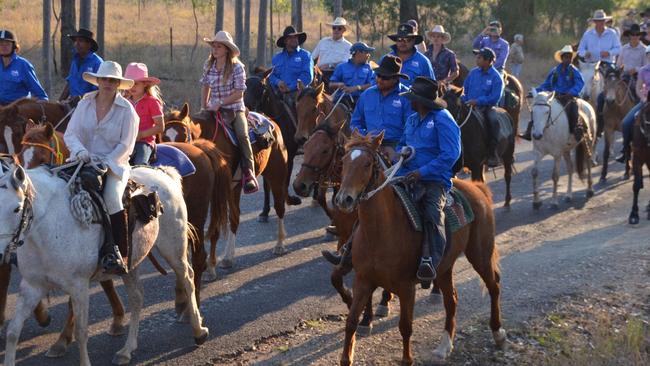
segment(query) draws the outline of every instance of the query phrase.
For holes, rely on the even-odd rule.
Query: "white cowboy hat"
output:
[[[432,39],[434,34],[441,34],[444,36],[443,43],[445,44],[450,42],[451,41],[451,37],[450,33],[446,32],[443,26],[441,25],[435,25],[432,29],[427,31],[426,34],[427,38]]]
[[[588,19],[588,21],[598,21],[605,20],[603,21],[610,20],[613,18],[611,16],[607,16],[604,10],[603,9],[599,9],[595,11],[593,17]]]
[[[331,26],[340,26],[347,27],[348,24],[345,18],[341,17],[336,17],[333,22],[330,23],[326,23],[326,25]]]
[[[216,33],[212,39],[208,38],[203,38],[204,42],[211,44],[217,42],[224,45],[230,49],[232,53],[232,57],[237,57],[240,55],[240,51],[238,47],[234,42],[232,37],[229,32],[223,30]]]
[[[560,50],[556,51],[554,55],[554,59],[559,63],[563,62],[562,61],[561,56],[566,53],[568,53],[572,54],[572,61],[575,57],[577,53],[577,52],[574,51],[572,46],[570,45],[566,45]]]
[[[112,61],[103,61],[100,65],[98,70],[96,73],[88,72],[84,72],[81,77],[86,81],[98,87],[98,78],[111,78],[115,79],[120,80],[120,85],[119,83],[118,89],[123,90],[130,89],[134,85],[134,81],[130,79],[124,78],[122,75],[122,69],[119,63]]]

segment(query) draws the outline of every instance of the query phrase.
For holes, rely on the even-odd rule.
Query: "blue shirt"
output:
[[[32,64],[24,58],[19,56],[14,52],[11,57],[11,63],[5,68],[4,63],[0,61],[1,68],[0,71],[0,104],[9,104],[21,98],[26,97],[31,93],[31,96],[43,100],[48,100],[48,97],[37,78]]]
[[[290,54],[285,49],[274,56],[272,61],[273,71],[270,76],[270,83],[276,90],[280,81],[284,81],[291,92],[297,90],[297,79],[301,80],[304,85],[310,85],[313,79],[313,70],[314,66],[310,52],[298,47],[296,51]]]
[[[509,53],[509,44],[507,41],[500,37],[495,41],[492,41],[491,37],[482,35],[479,35],[474,39],[473,46],[474,49],[479,49],[485,47],[491,48],[495,52],[496,58],[494,62],[494,66],[497,70],[501,70],[505,68],[506,61],[508,57]]]
[[[433,181],[441,183],[449,190],[452,185],[451,179],[453,166],[460,157],[461,147],[460,129],[449,111],[444,109],[430,111],[422,120],[417,112],[407,118],[404,134],[397,148],[399,152],[403,146],[412,146],[415,150],[415,155],[399,170],[398,175],[405,175],[418,169],[422,181]]]
[[[609,28],[605,28],[601,35],[598,34],[594,28],[593,28],[586,31],[580,41],[578,48],[578,56],[586,58],[587,62],[594,62],[601,61],[614,62],[614,57],[620,53],[621,49],[621,45],[620,40],[616,32]],[[599,55],[603,51],[609,52],[609,56],[604,58]],[[590,58],[585,57],[586,51],[590,53]]]
[[[464,82],[464,95],[460,98],[464,102],[475,99],[478,106],[496,106],[503,94],[504,88],[504,83],[498,71],[492,66],[485,71],[478,67],[471,70]]]
[[[408,58],[402,60],[402,64],[401,73],[405,74],[409,76],[409,80],[401,79],[401,83],[409,88],[417,76],[424,76],[436,80],[430,60],[423,54],[414,48],[414,53]],[[394,51],[388,53],[398,57],[395,44],[390,48]]]
[[[68,83],[70,96],[82,96],[87,93],[98,89],[96,86],[84,80],[82,76],[84,72],[89,72],[96,73],[100,65],[103,61],[103,59],[95,53],[91,51],[83,60],[75,50],[69,73],[66,79]]]
[[[584,85],[584,81],[580,72],[577,68],[570,64],[566,69],[562,70],[562,64],[561,64],[551,69],[545,81],[540,86],[536,88],[536,92],[545,91],[554,91],[561,94],[569,94],[578,97]]]
[[[357,65],[351,59],[346,62],[339,64],[335,69],[333,74],[330,78],[330,82],[343,82],[348,87],[362,85],[371,84],[374,79],[374,72],[368,63]],[[361,95],[361,91],[356,91],[351,94],[354,97],[358,97]]]
[[[407,117],[413,113],[410,101],[405,97],[398,94],[408,90],[404,85],[399,84],[384,97],[377,87],[373,86],[364,91],[361,95],[357,103],[350,122],[351,129],[357,128],[361,134],[365,134],[370,133],[373,135],[385,130],[384,141],[389,142],[397,142],[401,139]]]

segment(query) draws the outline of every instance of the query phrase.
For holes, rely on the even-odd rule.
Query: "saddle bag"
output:
[[[142,194],[136,195],[131,197],[131,204],[133,208],[136,218],[144,224],[148,223],[163,213],[163,207],[159,198],[157,192],[152,192],[148,194]]]

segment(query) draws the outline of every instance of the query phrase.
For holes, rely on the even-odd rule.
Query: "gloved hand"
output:
[[[414,156],[415,152],[414,148],[410,146],[403,146],[400,152],[400,155],[403,157],[404,161],[408,161],[409,160]]]
[[[76,155],[77,160],[80,160],[86,163],[90,162],[91,158],[91,157],[88,151],[86,150],[80,150]]]
[[[419,170],[414,170],[406,175],[406,179],[410,181],[416,182],[420,180],[421,176]]]

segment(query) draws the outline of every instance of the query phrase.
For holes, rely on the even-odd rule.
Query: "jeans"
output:
[[[248,131],[248,122],[245,115],[243,111],[236,111],[234,120],[231,123],[237,137],[242,155],[241,161],[243,166],[251,170],[254,177],[255,175],[255,166],[253,158],[253,154]]]
[[[644,103],[640,102],[634,106],[626,115],[623,119],[622,125],[623,141],[623,145],[624,149],[628,147],[632,140],[634,122],[635,120],[635,116],[640,110],[643,104]]]
[[[149,165],[149,161],[151,156],[153,152],[153,147],[147,143],[143,142],[136,142],[134,148],[130,161],[131,165],[135,166],[136,165]]]
[[[445,218],[444,209],[446,202],[446,190],[442,183],[431,181],[421,182],[416,183],[423,186],[425,190],[423,197],[419,200],[419,205],[422,213],[425,233],[425,240],[428,240],[432,261],[434,268],[438,265],[443,256],[446,244],[445,224]]]
[[[523,64],[519,64],[511,63],[510,67],[511,71],[511,74],[517,78],[519,78],[521,73],[522,67]]]

